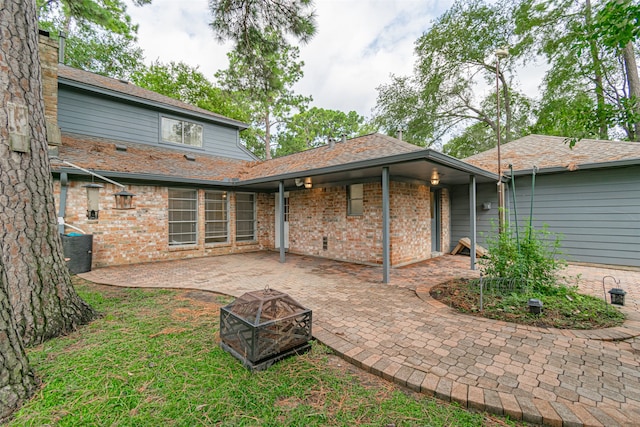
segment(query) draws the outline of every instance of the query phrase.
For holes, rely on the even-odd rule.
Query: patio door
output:
[[[441,231],[441,209],[440,205],[441,191],[439,190],[432,190],[430,193],[431,235],[431,248],[432,252],[441,252],[441,243],[440,239]]]
[[[287,249],[289,248],[289,192],[285,192],[284,195],[284,248]],[[279,195],[277,192],[275,195],[275,248],[279,249],[281,244],[280,239],[280,201]]]

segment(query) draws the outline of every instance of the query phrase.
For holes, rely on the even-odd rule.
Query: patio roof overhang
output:
[[[439,188],[456,185],[467,185],[471,176],[475,176],[478,183],[497,182],[498,175],[436,151],[428,149],[408,153],[330,166],[294,171],[270,176],[238,181],[234,185],[244,189],[265,192],[278,192],[280,181],[284,183],[285,189],[296,189],[295,180],[311,176],[314,186],[326,186],[359,181],[373,181],[381,179],[383,168],[388,168],[391,179],[396,179],[428,183],[433,169],[437,168],[440,178]]]

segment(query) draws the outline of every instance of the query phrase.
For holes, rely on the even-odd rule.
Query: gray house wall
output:
[[[536,176],[533,209],[533,224],[537,229],[546,224],[549,230],[562,235],[562,248],[566,259],[570,261],[601,264],[640,267],[640,166],[596,169],[552,174],[540,174]],[[469,233],[469,216],[465,193],[466,188],[461,187],[452,192],[452,244]],[[531,176],[516,177],[516,192],[518,220],[520,227],[527,224],[531,210]],[[485,215],[490,213],[492,218],[497,218],[497,211],[481,211],[483,197],[489,196],[485,187],[478,187],[478,240],[481,245],[485,241],[480,234],[491,232],[491,226]],[[510,223],[514,225],[514,211],[510,189],[507,197]]]
[[[238,130],[232,127],[218,125],[169,110],[161,111],[138,105],[118,101],[117,99],[60,86],[58,98],[58,125],[63,132],[74,133],[117,140],[154,145],[159,145],[192,152],[201,152],[212,155],[245,160],[254,160],[248,152],[239,146]],[[163,142],[160,135],[160,121],[162,116],[173,118],[179,118],[203,125],[203,147],[201,148]]]
[[[497,224],[498,213],[497,190],[497,186],[495,182],[488,184],[481,184],[477,186],[476,197],[476,216],[477,238],[478,245],[486,245],[486,238],[492,230],[492,224]],[[470,237],[469,185],[463,185],[461,186],[455,186],[450,189],[451,209],[451,245],[449,252],[455,247],[460,239],[466,237]],[[483,208],[485,203],[489,203],[491,207],[487,210]]]

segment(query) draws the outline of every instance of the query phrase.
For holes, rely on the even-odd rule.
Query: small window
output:
[[[237,193],[236,198],[236,241],[251,241],[256,240],[255,230],[256,228],[256,198],[254,193]]]
[[[197,238],[197,191],[185,189],[169,189],[168,211],[169,221],[169,246],[183,245],[196,244]]]
[[[207,191],[205,194],[205,243],[216,243],[228,241],[228,214],[227,193],[218,191]]]
[[[163,141],[197,147],[202,147],[203,143],[203,126],[199,124],[189,122],[165,117],[162,117],[162,137]]]
[[[348,215],[352,216],[356,216],[363,215],[363,184],[355,184],[347,187],[348,201]]]

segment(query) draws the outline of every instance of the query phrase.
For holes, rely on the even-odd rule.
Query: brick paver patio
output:
[[[640,425],[640,272],[572,266],[567,270],[570,275],[582,274],[581,290],[604,298],[602,280],[604,276],[612,275],[621,281],[619,285],[606,278],[606,288],[619,287],[627,291],[625,311],[629,318],[622,327],[590,331],[558,330],[523,326],[459,314],[430,297],[427,290],[435,284],[453,277],[473,277],[478,273],[469,270],[469,257],[446,256],[391,271],[391,285],[381,284],[381,268],[344,263],[303,256],[288,255],[286,264],[279,264],[277,253],[254,253],[104,268],[80,275],[96,283],[136,287],[193,288],[237,296],[266,286],[286,292],[314,312],[313,335],[351,363],[411,389],[465,406],[532,422],[556,426],[607,426]]]

